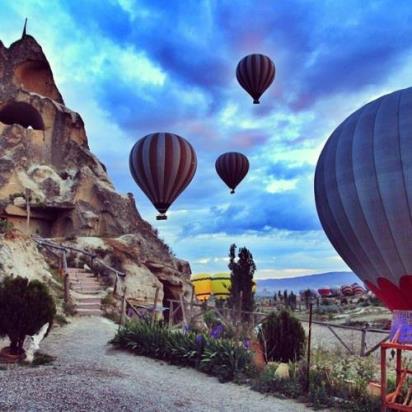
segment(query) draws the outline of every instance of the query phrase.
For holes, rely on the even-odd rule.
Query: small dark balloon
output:
[[[268,57],[262,54],[252,54],[245,57],[238,63],[236,71],[236,76],[239,83],[249,94],[253,99],[253,104],[260,104],[259,100],[262,95],[272,83],[275,77],[275,66],[272,60]]]
[[[235,194],[235,189],[247,174],[249,169],[249,162],[246,156],[240,153],[236,152],[228,152],[220,155],[216,161],[215,165],[216,171],[219,176],[226,184],[231,190],[231,194]]]
[[[130,153],[129,161],[130,171],[135,181],[142,191],[146,194],[160,214],[157,217],[158,221],[167,219],[166,212],[173,202],[188,185],[191,181],[195,173],[197,166],[197,160],[195,151],[189,142],[183,138],[173,133],[153,133],[142,138],[134,145]]]

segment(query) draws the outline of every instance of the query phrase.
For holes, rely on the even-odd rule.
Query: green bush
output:
[[[244,372],[250,366],[251,354],[243,346],[235,341],[227,339],[214,339],[205,335],[197,335],[192,332],[184,334],[178,331],[170,330],[161,323],[154,323],[142,321],[130,321],[124,326],[120,328],[111,342],[116,347],[130,350],[136,354],[164,360],[170,363],[199,368],[203,372],[216,376],[222,381],[233,380],[237,374]]]
[[[33,335],[46,323],[52,324],[56,311],[55,304],[46,286],[39,281],[35,280],[29,281],[28,279],[20,277],[13,278],[7,277],[0,284],[0,335],[7,335],[10,340],[10,351],[14,354],[23,354],[23,343],[26,335]]]
[[[202,356],[200,364],[200,369],[206,373],[217,376],[221,382],[233,380],[238,372],[245,372],[251,361],[251,354],[241,345],[235,343],[234,341],[226,339],[212,339],[208,338]]]
[[[294,317],[286,310],[282,310],[280,313],[272,312],[267,317],[262,323],[259,337],[266,349],[266,357],[268,361],[278,361],[283,362],[298,361],[303,356],[305,349],[305,332],[299,320]]]
[[[0,219],[0,234],[4,234],[9,232],[14,228],[13,224],[5,219]]]

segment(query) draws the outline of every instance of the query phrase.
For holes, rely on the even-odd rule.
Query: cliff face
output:
[[[154,290],[158,287],[165,291],[165,297],[177,297],[182,290],[187,298],[190,293],[189,281],[190,269],[188,263],[175,258],[150,225],[139,216],[132,194],[122,195],[116,192],[107,174],[105,166],[93,155],[89,149],[83,121],[79,114],[67,108],[53,78],[50,66],[40,46],[32,36],[26,35],[6,49],[0,41],[0,217],[12,223],[17,232],[14,236],[14,242],[19,242],[19,236],[25,242],[34,234],[67,242],[97,252],[110,263],[127,273],[126,279],[128,295],[142,301],[153,302]],[[0,256],[9,256],[9,263],[0,267],[0,274],[18,272],[18,268],[13,266],[12,252],[5,239],[0,240]]]

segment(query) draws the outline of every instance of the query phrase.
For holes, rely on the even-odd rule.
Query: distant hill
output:
[[[327,273],[308,275],[290,278],[270,279],[256,279],[257,285],[257,295],[273,295],[274,291],[283,290],[298,292],[303,289],[311,288],[312,289],[317,289],[323,287],[337,287],[346,284],[358,283],[362,285],[362,281],[352,272],[329,272]]]

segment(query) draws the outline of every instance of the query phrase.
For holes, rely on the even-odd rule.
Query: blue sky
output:
[[[256,277],[283,277],[347,269],[324,235],[317,217],[313,193],[313,176],[317,159],[325,141],[337,125],[360,106],[385,93],[411,85],[412,47],[412,8],[409,0],[385,1],[326,1],[306,0],[270,1],[189,1],[87,0],[81,1],[3,0],[0,14],[0,38],[6,46],[20,37],[25,16],[29,18],[28,30],[41,44],[51,64],[57,84],[68,107],[80,113],[84,119],[91,149],[104,162],[117,189],[121,192],[133,192],[141,215],[154,226],[179,257],[190,260],[193,272],[226,272],[228,248],[232,242],[252,250],[258,269]],[[158,131],[167,131],[179,134],[191,142],[198,155],[198,169],[193,182],[169,210],[169,220],[157,222],[155,210],[130,177],[127,158],[132,145],[144,135]],[[238,84],[235,77],[236,64],[243,56],[255,52],[267,54],[275,63],[277,71],[275,81],[257,106]],[[249,157],[251,170],[233,197],[214,171],[214,160],[224,151],[240,151]]]

